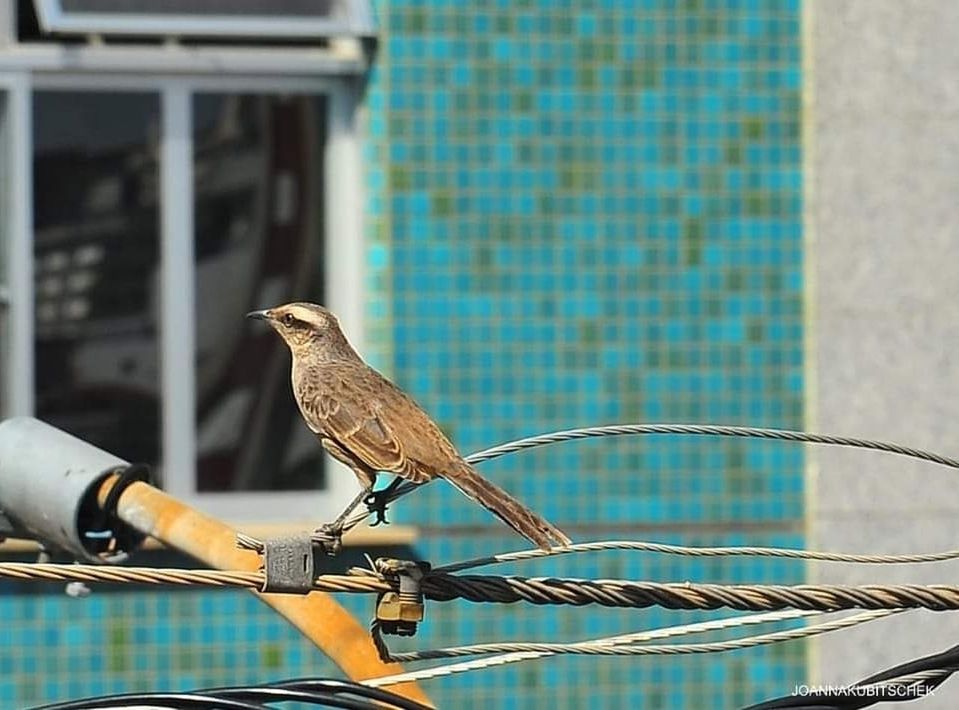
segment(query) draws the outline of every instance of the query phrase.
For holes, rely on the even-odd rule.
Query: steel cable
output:
[[[568,429],[519,439],[476,452],[465,458],[469,463],[476,464],[520,451],[566,441],[600,437],[635,435],[677,435],[749,438],[819,444],[872,450],[909,457],[953,468],[959,470],[959,460],[924,450],[883,441],[781,429],[730,425],[651,423],[647,424],[619,424]],[[404,481],[387,497],[387,503],[392,502],[416,489],[420,485]],[[351,529],[368,517],[370,511],[362,511],[350,517],[344,526],[344,530]]]
[[[437,601],[465,600],[474,602],[511,603],[523,601],[539,605],[598,605],[608,607],[644,608],[654,606],[672,609],[698,609],[709,610],[728,608],[746,611],[770,611],[790,608],[827,611],[858,608],[869,609],[923,608],[938,611],[959,609],[959,586],[953,585],[792,585],[672,583],[607,579],[599,580],[536,577],[461,575],[431,572],[421,581],[424,598]],[[74,581],[186,586],[261,588],[265,579],[263,573],[151,568],[135,568],[29,563],[0,563],[0,578],[46,581]],[[317,591],[355,593],[378,593],[398,590],[398,584],[370,570],[354,570],[348,575],[322,575],[316,578],[312,589]]]
[[[850,627],[886,616],[898,613],[904,610],[883,610],[866,612],[814,625],[731,640],[696,644],[626,645],[600,646],[592,642],[563,645],[562,650],[541,648],[537,652],[531,644],[528,651],[517,652],[461,663],[447,665],[362,681],[374,687],[382,687],[400,683],[417,681],[469,671],[489,668],[521,660],[526,660],[559,653],[613,656],[685,655],[723,652],[765,645],[803,638]],[[502,644],[505,648],[511,644]]]
[[[797,559],[868,564],[896,564],[936,562],[959,558],[959,549],[933,553],[886,555],[837,553],[785,548],[745,546],[739,547],[693,547],[641,541],[597,541],[544,550],[538,548],[477,558],[434,568],[434,572],[452,573],[482,566],[576,553],[610,550],[632,550],[697,557],[742,556],[776,557]]]

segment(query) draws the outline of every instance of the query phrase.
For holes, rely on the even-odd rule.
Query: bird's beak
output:
[[[251,319],[264,320],[268,321],[270,319],[269,310],[257,310],[247,313],[245,317]]]

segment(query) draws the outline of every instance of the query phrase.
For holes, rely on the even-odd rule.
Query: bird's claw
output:
[[[330,556],[334,556],[339,553],[342,548],[342,526],[331,523],[326,523],[316,529],[315,534],[321,546],[326,554]]]
[[[364,502],[367,506],[370,513],[374,513],[376,517],[373,522],[368,526],[375,527],[381,524],[389,526],[389,522],[386,518],[387,504],[387,499],[382,491],[371,492],[365,499]]]

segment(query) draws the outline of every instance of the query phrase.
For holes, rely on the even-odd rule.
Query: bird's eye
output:
[[[288,313],[283,316],[282,321],[284,325],[288,327],[292,327],[295,322],[295,317],[290,313]]]

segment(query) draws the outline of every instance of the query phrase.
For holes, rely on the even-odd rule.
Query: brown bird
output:
[[[436,424],[412,398],[362,360],[341,331],[337,318],[323,306],[307,303],[292,303],[250,313],[246,316],[267,321],[282,337],[292,352],[292,382],[294,397],[307,424],[330,454],[353,470],[362,488],[360,495],[325,529],[338,535],[347,516],[372,493],[378,472],[391,472],[403,479],[419,484],[438,478],[445,478],[468,497],[484,506],[517,532],[543,549],[549,549],[553,543],[565,546],[572,542],[562,531],[529,509],[502,489],[485,479],[462,457]]]

